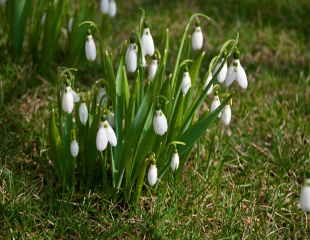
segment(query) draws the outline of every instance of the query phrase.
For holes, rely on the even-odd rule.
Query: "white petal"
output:
[[[211,109],[210,107],[211,112],[215,111],[221,104],[218,96],[215,96],[211,104]],[[221,115],[221,113],[219,113],[218,117],[222,116]]]
[[[219,83],[223,83],[225,81],[227,74],[227,63],[226,60],[222,67],[217,76],[217,79]],[[222,61],[219,63],[217,65],[214,70],[214,73],[216,73],[223,62],[224,60],[223,58]]]
[[[221,119],[224,125],[226,125],[226,126],[230,124],[231,118],[231,109],[230,105],[226,105],[223,110],[222,112]]]
[[[74,102],[75,103],[79,102],[80,100],[80,98],[78,94],[70,87],[70,90],[73,96]]]
[[[157,59],[153,59],[148,68],[148,80],[152,81],[154,78],[156,74],[158,66],[158,61]]]
[[[115,17],[117,12],[117,8],[116,3],[114,0],[110,0],[108,15],[111,17]]]
[[[209,73],[209,74],[205,83],[204,88],[206,89],[208,85],[212,79],[213,78],[212,73]],[[210,84],[212,85],[208,88],[207,93],[207,95],[210,95],[213,91],[213,84]]]
[[[245,71],[243,67],[239,64],[237,68],[237,81],[241,88],[246,89],[248,85],[247,77]]]
[[[166,133],[168,129],[168,125],[167,120],[165,116],[162,112],[163,111],[159,110],[158,111],[157,110],[153,119],[153,127],[156,134],[162,136]]]
[[[108,121],[105,121],[103,124],[106,132],[106,136],[108,140],[108,141],[111,145],[115,147],[117,144],[117,140],[116,135],[113,129],[110,125]]]
[[[95,61],[96,57],[96,48],[94,40],[92,36],[90,35],[88,35],[87,38],[85,45],[85,51],[86,57],[88,61]]]
[[[181,89],[183,94],[183,96],[185,96],[191,87],[191,80],[189,72],[184,72],[181,85]]]
[[[146,55],[153,56],[154,52],[155,52],[155,48],[153,39],[149,28],[145,28],[143,32],[143,34],[141,39],[142,51],[144,53],[145,57]]]
[[[305,184],[306,185],[302,187],[300,198],[300,206],[302,210],[306,212],[310,212],[310,185],[309,185],[310,183],[310,179],[307,179]]]
[[[74,158],[78,156],[79,150],[79,146],[77,141],[75,140],[73,140],[70,145],[70,152],[72,156],[73,158],[74,156]]]
[[[179,155],[176,151],[175,153],[173,153],[171,161],[170,166],[172,170],[173,171],[177,170],[179,165]]]
[[[80,122],[83,124],[81,125],[86,125],[86,123],[88,119],[88,111],[86,103],[81,103],[79,109],[79,116]]]
[[[226,77],[225,81],[225,85],[228,87],[232,84],[235,79],[236,81],[237,75],[237,71],[235,66],[229,66]]]
[[[196,27],[196,28],[192,35],[192,46],[193,50],[198,50],[202,49],[203,45],[203,35],[200,27]]]
[[[105,150],[107,146],[108,142],[108,141],[104,127],[100,126],[97,133],[96,140],[96,146],[98,151],[100,151],[100,152]]]
[[[96,99],[97,103],[97,104],[104,103],[106,100],[106,89],[103,87],[102,87],[98,90],[97,101]]]
[[[68,29],[68,32],[71,32],[73,27],[74,19],[71,17],[68,22],[68,27],[67,25]]]
[[[107,14],[109,11],[109,0],[101,0],[100,3],[100,8],[101,12]]]
[[[154,186],[156,184],[157,180],[157,169],[156,165],[152,164],[151,164],[148,171],[148,182],[150,186]]]
[[[62,107],[63,111],[68,113],[72,113],[74,106],[74,98],[72,93],[70,89],[70,87],[67,87],[62,97]]]
[[[130,44],[129,45],[126,54],[125,61],[126,59],[126,67],[128,72],[131,73],[135,72],[137,68],[137,51],[136,44],[132,43]]]

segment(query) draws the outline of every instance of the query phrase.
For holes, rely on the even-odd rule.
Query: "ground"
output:
[[[180,179],[160,184],[157,191],[145,193],[138,208],[133,209],[105,200],[100,191],[60,195],[53,192],[48,180],[51,176],[46,150],[46,121],[48,117],[48,101],[53,98],[53,85],[33,72],[29,64],[15,64],[6,55],[6,50],[1,53],[1,78],[12,83],[0,110],[0,239],[310,239],[310,216],[301,211],[298,206],[299,192],[310,164],[310,79],[309,72],[310,52],[309,48],[310,2],[306,0],[218,1],[214,0],[170,1],[133,0],[126,2],[118,1],[119,14],[110,27],[115,32],[106,39],[112,45],[126,39],[139,20],[139,7],[145,8],[156,40],[163,28],[169,27],[173,36],[179,36],[189,16],[196,11],[206,13],[217,22],[217,26],[205,26],[209,49],[240,32],[241,61],[248,74],[249,87],[245,92],[233,87],[233,118],[229,131],[217,123],[205,136],[195,150]],[[35,77],[36,83],[30,86],[26,81]]]

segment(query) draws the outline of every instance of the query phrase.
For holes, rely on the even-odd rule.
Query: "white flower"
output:
[[[107,116],[107,120],[112,127],[114,127],[115,123],[115,114],[113,112],[109,112]]]
[[[73,140],[70,145],[70,152],[72,156],[73,158],[74,156],[74,158],[78,156],[79,150],[79,146],[77,141],[75,140]]]
[[[130,73],[134,73],[136,71],[137,67],[137,47],[135,43],[130,43],[127,49],[125,58],[127,71]]]
[[[47,14],[44,12],[41,18],[41,25],[44,25],[45,23]]]
[[[79,102],[80,100],[80,98],[78,94],[70,87],[69,88],[73,96],[74,102],[75,103]]]
[[[96,57],[96,48],[94,40],[92,36],[93,35],[88,35],[86,40],[85,47],[85,51],[86,57],[88,61],[95,61]]]
[[[204,86],[205,90],[212,79],[213,78],[212,73],[209,73],[206,81]],[[207,93],[207,95],[210,95],[213,91],[213,84],[210,84],[212,85],[208,88]]]
[[[153,127],[156,134],[162,136],[166,133],[168,129],[168,125],[166,117],[161,110],[157,110],[153,119]]]
[[[101,0],[100,3],[100,8],[101,12],[107,14],[109,12],[109,8],[110,4],[109,5],[109,0]]]
[[[181,89],[183,94],[183,96],[185,96],[191,87],[191,78],[189,72],[184,72],[181,85]]]
[[[218,96],[214,96],[214,98],[211,104],[211,108],[210,109],[212,113],[214,111],[221,105],[220,100]],[[222,116],[221,115],[221,113],[219,113],[218,117]]]
[[[106,97],[107,99],[106,90],[104,87],[101,87],[98,91],[97,98],[96,100],[97,104],[103,103],[107,100]]]
[[[70,17],[69,21],[68,22],[68,26],[67,27],[69,32],[73,31],[72,30],[73,25],[74,21],[73,17]]]
[[[229,104],[227,106],[226,104],[223,110],[221,115],[221,119],[224,125],[228,126],[230,124],[231,118],[231,108]]]
[[[142,37],[141,39],[142,51],[144,55],[144,56],[149,55],[149,56],[153,56],[154,52],[155,52],[155,48],[153,39],[149,28],[147,27],[148,28],[144,28]]]
[[[110,125],[108,121],[101,122],[97,133],[96,142],[97,150],[100,151],[104,151],[109,143],[114,147],[117,145],[117,139],[115,133],[113,129]]]
[[[152,60],[148,67],[148,80],[152,81],[154,78],[156,74],[158,66],[158,60],[156,59],[152,59]]]
[[[86,123],[88,119],[88,111],[86,103],[84,103],[84,102],[80,104],[79,109],[79,116],[80,122],[83,124],[81,125],[86,125]]]
[[[178,169],[179,163],[179,156],[178,152],[174,152],[171,159],[170,168],[171,166],[172,171],[176,171]]]
[[[148,171],[148,177],[147,175],[149,185],[152,186],[154,186],[156,184],[157,180],[157,168],[155,164],[151,164]]]
[[[106,134],[107,139],[110,144],[114,147],[117,145],[117,140],[116,135],[113,129],[107,120],[103,122],[103,124]]]
[[[300,206],[302,210],[306,212],[310,212],[310,179],[306,179],[305,184],[302,188],[300,198]]]
[[[66,87],[64,94],[63,92],[62,101],[62,107],[63,111],[70,114],[71,113],[72,113],[74,106],[74,97],[73,95],[70,87]]]
[[[5,5],[5,4],[7,0],[0,0],[0,5]]]
[[[192,46],[193,50],[198,50],[202,49],[203,45],[203,36],[200,26],[197,26],[195,29],[195,30],[192,35]]]
[[[241,88],[246,89],[248,85],[247,77],[244,69],[241,65],[239,59],[235,59],[232,64],[228,69],[225,81],[226,86],[229,86],[236,80]]]
[[[225,61],[222,67],[217,76],[217,79],[219,83],[223,83],[225,81],[227,73],[227,62]],[[224,60],[223,58],[220,63],[218,63],[214,70],[214,75],[217,72]]]
[[[115,0],[110,0],[108,12],[108,15],[111,17],[115,17],[117,12],[117,8]]]
[[[102,124],[101,124],[97,132],[96,140],[96,144],[97,150],[101,152],[105,150],[108,144],[108,140],[107,138],[105,129]]]

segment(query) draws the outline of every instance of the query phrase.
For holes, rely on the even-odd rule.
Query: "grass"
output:
[[[218,22],[218,29],[207,26],[208,47],[212,48],[239,30],[243,63],[249,75],[249,88],[245,93],[234,88],[232,125],[228,131],[218,124],[207,134],[198,147],[202,153],[194,152],[180,180],[172,179],[169,184],[160,184],[157,192],[146,192],[138,208],[130,210],[120,204],[106,201],[101,191],[61,195],[53,193],[51,183],[52,177],[45,147],[47,104],[54,91],[53,87],[31,71],[31,64],[17,65],[9,60],[4,50],[1,54],[0,78],[4,83],[5,103],[0,109],[0,238],[7,239],[310,239],[309,215],[302,212],[298,207],[299,192],[310,163],[310,82],[309,67],[310,55],[308,14],[310,7],[308,0],[288,1],[226,1],[222,3],[214,0],[176,1],[145,1],[133,0],[128,3],[119,3],[119,15],[114,21],[115,35],[107,40],[113,46],[127,38],[139,18],[138,7],[147,9],[155,40],[161,35],[160,30],[168,26],[174,35],[178,36],[190,13],[198,11],[206,12]],[[216,181],[216,185],[209,184]]]

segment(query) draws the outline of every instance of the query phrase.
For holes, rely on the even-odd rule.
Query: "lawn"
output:
[[[36,72],[29,60],[16,63],[9,57],[0,36],[0,79],[5,85],[0,114],[0,239],[310,239],[310,215],[301,211],[298,205],[300,190],[310,166],[310,16],[310,2],[306,0],[245,0],[241,1],[193,0],[154,1],[150,0],[117,1],[119,14],[107,28],[113,33],[106,37],[106,43],[112,50],[128,37],[139,20],[140,15],[139,8],[145,9],[156,42],[167,26],[173,36],[179,36],[190,15],[196,12],[206,13],[217,22],[217,26],[205,26],[207,41],[207,55],[211,56],[217,45],[234,36],[239,31],[241,60],[248,74],[249,86],[245,92],[233,86],[232,122],[228,130],[216,123],[199,142],[186,165],[181,178],[175,179],[169,175],[170,180],[158,185],[157,191],[145,191],[137,208],[131,208],[121,203],[107,200],[100,189],[86,193],[79,192],[63,194],[53,192],[51,166],[46,144],[48,111],[48,102],[55,97],[55,86]],[[100,78],[96,72],[83,72],[81,77],[82,87],[90,85],[90,80]]]

